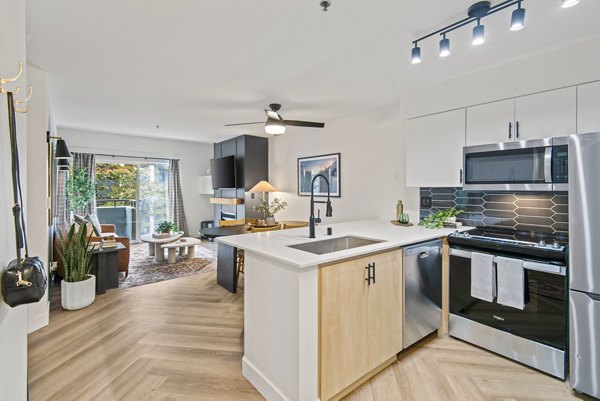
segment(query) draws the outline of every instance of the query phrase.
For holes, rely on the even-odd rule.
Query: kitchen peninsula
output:
[[[317,226],[316,239],[308,239],[308,228],[218,238],[219,242],[245,251],[244,305],[244,355],[242,363],[243,375],[269,400],[315,400],[337,399],[354,386],[396,360],[396,354],[402,350],[403,277],[401,247],[447,236],[454,229],[428,229],[421,227],[397,227],[386,221],[361,221]],[[326,235],[327,228],[332,228],[333,236]],[[304,250],[291,247],[300,244]]]

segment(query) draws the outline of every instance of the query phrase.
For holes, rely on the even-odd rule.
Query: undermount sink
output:
[[[293,245],[289,245],[288,247],[315,254],[321,255],[344,250],[380,243],[386,241],[352,236],[344,236],[346,237],[341,237],[311,242],[309,242]]]

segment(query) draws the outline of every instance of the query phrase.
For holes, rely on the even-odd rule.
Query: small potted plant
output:
[[[153,238],[161,239],[166,238],[170,236],[174,233],[178,231],[178,228],[173,222],[169,221],[163,221],[157,226],[156,231],[156,232],[152,234]]]
[[[263,213],[263,217],[267,225],[276,225],[275,214],[283,210],[288,206],[287,202],[281,200],[276,198],[270,203],[264,198],[259,205],[255,205],[253,208],[254,211]]]
[[[456,221],[456,216],[464,212],[464,210],[458,210],[455,208],[450,208],[448,209],[441,209],[427,216],[420,221],[418,225],[428,228],[442,228],[445,223],[452,223]]]
[[[64,276],[61,282],[61,301],[63,309],[72,310],[76,310],[85,308],[95,301],[96,280],[95,276],[89,274],[94,246],[90,246],[91,235],[87,236],[85,228],[78,229],[74,223],[69,230],[65,239],[60,231],[61,248],[57,250],[63,266]]]

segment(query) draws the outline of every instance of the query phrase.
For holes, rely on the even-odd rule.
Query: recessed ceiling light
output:
[[[562,0],[562,8],[569,8],[578,4],[579,2],[579,0]]]

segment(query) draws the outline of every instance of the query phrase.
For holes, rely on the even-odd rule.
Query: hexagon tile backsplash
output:
[[[420,188],[421,204],[420,213],[421,219],[437,210],[455,207],[466,211],[458,216],[457,220],[468,226],[492,225],[529,231],[568,233],[568,192],[490,192],[467,191],[460,188]],[[431,198],[431,207],[424,206],[423,199]]]

